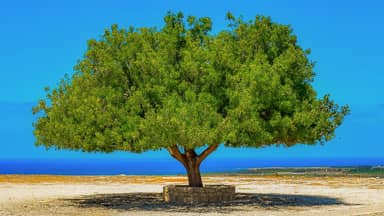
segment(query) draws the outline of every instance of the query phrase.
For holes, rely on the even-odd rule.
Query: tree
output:
[[[211,33],[212,24],[209,17],[198,18],[190,16],[185,19],[182,13],[170,13],[165,16],[165,26],[159,30],[155,28],[119,28],[116,24],[106,30],[99,40],[92,39],[88,41],[88,48],[83,59],[75,67],[75,71],[72,77],[65,76],[57,87],[51,90],[47,89],[47,95],[33,110],[34,114],[39,114],[34,126],[36,145],[49,148],[79,150],[86,152],[102,152],[125,151],[140,153],[149,150],[165,149],[186,168],[190,186],[201,187],[200,165],[205,158],[218,148],[220,144],[232,147],[261,147],[273,145],[283,145],[289,147],[299,143],[308,144],[324,143],[334,137],[335,130],[342,122],[344,117],[349,111],[347,106],[339,106],[332,101],[329,96],[318,97],[311,84],[314,78],[313,63],[308,59],[309,51],[300,47],[290,27],[272,22],[269,17],[257,16],[255,20],[247,21],[227,13],[228,28],[215,34]],[[206,148],[201,152],[196,150]]]

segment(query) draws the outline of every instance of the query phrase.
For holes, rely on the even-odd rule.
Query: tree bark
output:
[[[188,161],[187,173],[188,177],[189,186],[192,187],[203,187],[203,185],[200,170],[200,165],[195,162],[197,161]]]
[[[185,147],[184,148],[184,153],[181,153],[178,146],[174,145],[175,146],[168,147],[168,150],[172,157],[173,157],[183,164],[183,165],[186,169],[188,177],[189,186],[192,187],[203,187],[203,185],[200,170],[200,165],[203,160],[210,154],[218,148],[218,145],[214,145],[210,146],[206,149],[199,155],[196,153],[194,149],[189,149]]]
[[[203,187],[203,185],[200,172],[200,167],[199,158],[194,149],[185,149],[185,153],[187,161],[187,168],[186,166],[188,176],[189,186],[192,187]]]

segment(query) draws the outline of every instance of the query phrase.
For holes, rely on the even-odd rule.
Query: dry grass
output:
[[[203,181],[207,184],[233,183],[242,184],[246,184],[250,183],[259,184],[276,184],[276,182],[284,184],[297,184],[314,186],[345,187],[363,186],[374,189],[380,189],[384,188],[384,179],[363,177],[333,177],[293,176],[225,176],[225,178],[218,176],[204,176]],[[71,176],[49,175],[0,175],[0,183],[31,184],[58,184],[56,183],[65,184],[106,184],[104,183],[113,184],[173,184],[171,183],[183,184],[187,183],[185,176]]]
[[[93,184],[116,183],[129,183],[133,184],[140,183],[158,184],[165,183],[185,183],[185,177],[152,176],[72,176],[50,175],[0,175],[0,183],[33,184],[48,184],[52,183],[73,184],[81,184],[88,183]]]

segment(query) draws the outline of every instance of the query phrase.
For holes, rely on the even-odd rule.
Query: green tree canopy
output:
[[[269,17],[257,16],[254,20],[246,21],[227,13],[228,28],[215,34],[211,34],[212,24],[211,19],[207,17],[198,18],[190,16],[185,19],[182,13],[169,13],[164,17],[165,25],[162,29],[132,27],[125,29],[113,24],[98,40],[92,39],[88,41],[88,48],[83,58],[76,66],[73,76],[62,79],[60,84],[51,90],[47,90],[47,97],[39,102],[33,111],[41,114],[34,124],[36,144],[50,148],[80,150],[88,152],[104,152],[121,151],[140,152],[165,148],[186,167],[191,186],[202,186],[198,165],[220,144],[233,147],[261,147],[271,145],[291,146],[299,143],[308,144],[322,143],[334,137],[335,130],[341,123],[348,110],[347,106],[339,106],[331,100],[329,96],[319,97],[311,85],[314,77],[313,64],[308,58],[309,52],[298,45],[296,37],[289,26],[272,22]],[[205,150],[199,154],[194,149],[205,146]]]

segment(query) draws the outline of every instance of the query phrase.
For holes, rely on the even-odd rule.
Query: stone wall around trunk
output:
[[[235,185],[207,185],[203,187],[191,187],[184,185],[167,185],[163,187],[163,193],[164,201],[168,203],[179,204],[203,204],[216,203],[227,202],[233,200],[235,196]]]

